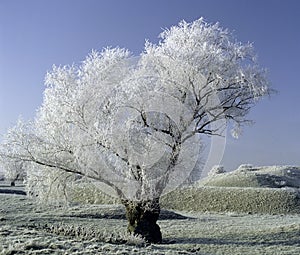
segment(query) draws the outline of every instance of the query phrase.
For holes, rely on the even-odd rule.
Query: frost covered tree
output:
[[[224,171],[224,166],[220,165],[215,165],[215,167],[214,165],[208,174],[208,176],[212,176],[211,177],[215,176],[219,174],[226,173],[225,169]]]
[[[24,162],[21,160],[9,160],[5,162],[4,162],[1,164],[4,170],[4,175],[5,179],[9,181],[11,186],[15,186],[16,181],[18,180],[22,180],[24,179],[25,171]]]
[[[1,147],[1,154],[3,158],[15,159],[27,162],[28,176],[28,184],[40,183],[32,186],[37,193],[56,183],[63,187],[81,175],[104,184],[117,195],[125,206],[129,232],[142,235],[148,242],[161,242],[162,236],[157,222],[160,212],[159,199],[163,193],[182,183],[189,174],[197,160],[202,136],[220,135],[228,123],[233,126],[232,134],[237,137],[243,124],[248,123],[246,116],[251,108],[261,97],[270,93],[264,70],[257,65],[252,45],[237,42],[229,31],[216,24],[208,24],[202,18],[191,23],[183,21],[160,34],[159,44],[146,43],[144,52],[137,58],[133,58],[130,52],[124,49],[105,49],[100,52],[93,51],[79,66],[54,67],[46,76],[46,88],[44,94],[44,100],[33,123],[20,125],[9,133]]]
[[[4,175],[5,179],[9,181],[11,186],[15,186],[15,182],[18,180],[24,180],[24,178],[26,174],[26,168],[25,163],[22,159],[14,157],[13,158],[7,157],[0,157],[0,165],[4,172]],[[19,125],[23,121],[19,120],[17,125],[8,132],[7,136],[8,138],[9,134],[15,132],[15,130]],[[17,149],[10,145],[9,149],[13,149],[13,150]],[[6,154],[10,154],[12,152],[6,151]],[[14,154],[17,154],[17,151],[14,151]]]

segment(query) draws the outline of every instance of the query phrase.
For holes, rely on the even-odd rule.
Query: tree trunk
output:
[[[20,175],[21,174],[17,174],[17,176],[12,180],[11,181],[11,187],[14,187],[15,185],[15,183],[18,179]]]
[[[159,200],[157,197],[156,199],[144,201],[130,201],[126,200],[122,201],[125,206],[126,210],[126,216],[129,223],[128,226],[128,231],[132,234],[136,235],[140,235],[149,243],[161,243],[162,239],[162,235],[160,229],[160,228],[156,222],[157,222],[160,212]]]

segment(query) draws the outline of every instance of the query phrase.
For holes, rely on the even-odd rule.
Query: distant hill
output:
[[[275,214],[300,213],[300,167],[292,166],[278,166],[252,167],[248,165],[242,165],[235,171],[226,173],[222,173],[207,177],[197,182],[191,187],[183,187],[172,192],[163,197],[162,202],[163,206],[170,209],[192,211],[234,212],[243,213],[262,213]]]
[[[253,167],[249,165],[242,165],[236,170],[231,172],[218,174],[211,176],[205,178],[196,183],[196,185],[203,186],[226,187],[242,187],[265,188],[300,188],[300,167],[292,166],[273,166]]]

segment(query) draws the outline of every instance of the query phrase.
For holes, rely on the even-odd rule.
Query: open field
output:
[[[213,255],[218,254],[236,254],[281,254],[296,255],[300,254],[300,243],[299,239],[300,229],[300,215],[259,215],[237,214],[220,214],[202,213],[172,212],[164,211],[159,222],[163,233],[164,243],[148,246],[144,246],[141,240],[132,238],[126,245],[126,222],[122,206],[116,205],[74,205],[67,208],[59,207],[40,207],[32,200],[20,195],[0,194],[0,254],[6,255],[11,254],[209,254]]]

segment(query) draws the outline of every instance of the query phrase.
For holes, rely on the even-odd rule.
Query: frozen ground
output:
[[[300,255],[300,214],[286,215],[256,215],[227,213],[221,214],[175,212],[164,211],[159,222],[163,235],[164,243],[155,245],[145,246],[137,239],[130,240],[128,245],[124,243],[126,235],[126,222],[123,209],[120,205],[75,205],[67,208],[59,207],[40,207],[33,200],[21,195],[6,194],[0,193],[0,254],[130,254],[212,254],[236,255],[275,254]]]

